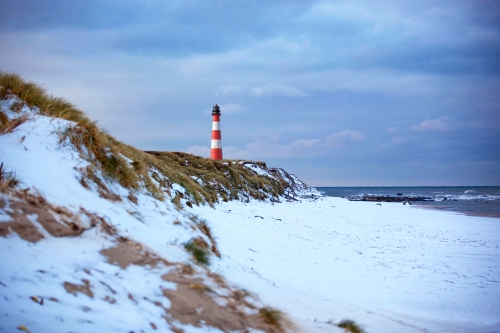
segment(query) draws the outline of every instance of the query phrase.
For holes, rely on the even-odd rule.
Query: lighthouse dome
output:
[[[221,114],[220,112],[220,108],[216,103],[215,106],[214,106],[212,111],[212,115],[216,115],[215,114],[219,115]]]

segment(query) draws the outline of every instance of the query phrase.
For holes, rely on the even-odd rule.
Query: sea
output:
[[[454,187],[444,186],[442,187],[315,187],[320,191],[326,195],[334,197],[342,197],[358,195],[395,196],[401,195],[408,196],[428,197],[434,201],[429,201],[413,202],[413,205],[417,207],[448,210],[469,215],[494,217],[500,219],[500,186],[458,186]],[[401,203],[392,203],[395,204],[403,204]]]

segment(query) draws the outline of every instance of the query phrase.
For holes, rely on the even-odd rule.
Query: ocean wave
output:
[[[488,201],[499,200],[500,196],[494,195],[484,195],[486,194],[478,195],[463,194],[459,195],[446,194],[444,195],[438,195],[434,198],[438,201],[447,200],[477,200]]]

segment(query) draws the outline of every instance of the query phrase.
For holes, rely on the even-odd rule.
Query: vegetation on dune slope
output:
[[[246,200],[251,197],[255,199],[265,199],[279,196],[292,191],[289,182],[285,180],[277,169],[268,168],[264,162],[255,162],[239,160],[231,160],[217,161],[202,157],[180,152],[163,152],[149,151],[148,153],[154,156],[174,169],[181,170],[199,185],[205,196],[212,196],[216,201],[217,194],[225,201],[240,199]],[[272,177],[257,174],[255,171],[247,167],[249,165],[255,165],[262,169],[266,170]],[[188,190],[188,194],[191,189],[179,179],[178,183]]]
[[[100,172],[106,177],[114,179],[130,191],[129,199],[133,201],[133,192],[144,187],[152,196],[163,201],[167,195],[178,206],[183,198],[187,205],[205,203],[212,205],[220,199],[225,201],[238,199],[247,201],[250,197],[257,199],[276,198],[280,195],[293,194],[293,189],[290,183],[294,181],[291,176],[277,169],[268,169],[264,162],[234,161],[230,160],[216,161],[186,153],[172,152],[145,152],[121,142],[102,130],[80,110],[64,99],[51,96],[42,88],[23,79],[18,74],[0,72],[0,99],[18,98],[9,108],[15,113],[19,113],[19,117],[8,117],[4,110],[0,110],[0,133],[10,132],[29,118],[22,110],[26,105],[37,114],[73,121],[76,125],[59,134],[61,143],[68,140],[75,145],[83,158],[90,162],[90,166],[80,170],[82,174],[81,185],[89,187],[88,181],[97,185],[100,195],[111,200],[122,200],[116,195],[96,175]],[[261,175],[247,166],[251,164],[263,169],[271,176]],[[175,191],[172,185],[176,183],[183,187],[186,191]]]

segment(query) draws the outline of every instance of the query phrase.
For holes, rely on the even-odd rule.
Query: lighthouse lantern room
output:
[[[222,160],[222,149],[221,140],[220,117],[221,113],[220,108],[217,104],[213,107],[212,114],[212,132],[211,149],[210,158],[214,160]]]

